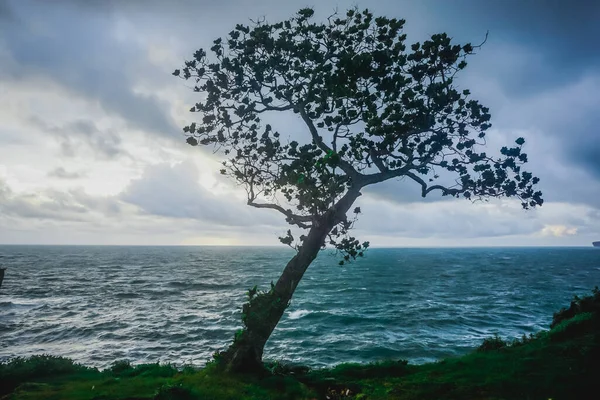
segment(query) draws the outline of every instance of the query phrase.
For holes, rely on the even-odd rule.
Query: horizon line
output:
[[[28,243],[0,243],[0,246],[18,246],[63,247],[152,247],[242,247],[280,248],[285,249],[289,247],[282,245],[265,245],[243,244],[235,244],[231,245],[227,244],[141,244],[50,244]],[[548,248],[576,248],[581,247],[585,248],[594,247],[590,242],[590,245],[500,245],[440,245],[434,246],[422,245],[404,246],[400,245],[396,246],[380,246],[372,245],[368,248],[373,249],[420,248],[537,248],[541,247]]]

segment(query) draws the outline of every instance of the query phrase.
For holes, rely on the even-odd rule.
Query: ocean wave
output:
[[[121,293],[116,293],[114,296],[118,298],[125,299],[139,298],[140,296],[140,294],[135,292],[119,292]]]
[[[299,319],[312,313],[312,311],[302,309],[298,310],[292,311],[288,313],[288,319],[295,320]]]
[[[337,259],[321,256],[298,287],[293,300],[294,308],[288,309],[267,345],[265,355],[283,361],[290,360],[311,366],[321,366],[350,361],[370,362],[392,357],[408,359],[412,362],[459,354],[477,346],[483,338],[497,332],[504,338],[511,338],[547,325],[554,311],[567,304],[574,294],[586,294],[600,278],[597,254],[573,249],[556,250],[550,255],[533,250],[505,249],[498,251],[487,249],[373,249],[342,274],[339,268],[327,268]],[[241,325],[241,306],[246,300],[243,291],[255,285],[263,289],[280,274],[289,254],[265,249],[147,248],[34,248],[18,252],[0,246],[4,264],[11,268],[11,280],[0,291],[0,359],[10,355],[25,356],[42,352],[71,357],[78,362],[101,367],[120,357],[128,357],[133,362],[159,361],[177,363],[192,358],[203,364],[215,350],[227,346]],[[65,277],[59,280],[47,280],[54,276]]]
[[[167,283],[167,286],[189,290],[203,290],[226,289],[230,289],[235,286],[230,284],[216,283],[198,283],[186,282],[172,281]]]

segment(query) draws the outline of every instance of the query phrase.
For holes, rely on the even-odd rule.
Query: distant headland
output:
[[[592,245],[595,247],[600,247],[600,241],[594,241],[596,242],[592,242]]]

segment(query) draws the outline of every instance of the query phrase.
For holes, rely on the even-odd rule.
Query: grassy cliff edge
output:
[[[214,362],[201,369],[187,367],[178,369],[170,365],[146,364],[133,366],[124,361],[115,362],[111,368],[102,371],[77,364],[69,359],[44,355],[27,358],[17,358],[0,363],[0,399],[120,400],[149,399],[161,400],[226,399],[489,399],[600,399],[600,292],[596,288],[591,296],[575,297],[568,308],[555,313],[550,329],[509,343],[498,337],[486,339],[478,349],[464,356],[421,365],[410,365],[404,361],[389,361],[373,364],[341,364],[333,368],[312,370],[275,363],[265,364],[265,371],[257,375],[235,375],[222,373]]]

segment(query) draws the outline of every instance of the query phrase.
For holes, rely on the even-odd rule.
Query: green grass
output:
[[[158,400],[235,399],[326,399],[398,399],[402,400],[467,399],[600,399],[600,313],[591,304],[600,301],[596,291],[592,300],[584,298],[585,307],[580,307],[567,318],[562,318],[549,330],[509,343],[498,337],[487,339],[476,351],[464,356],[422,365],[410,365],[404,361],[389,361],[372,364],[341,364],[333,368],[312,370],[275,363],[266,364],[267,373],[257,376],[224,374],[213,363],[200,370],[189,367],[180,370],[170,365],[146,364],[133,366],[122,361],[103,371],[78,365],[65,358],[46,356],[14,359],[0,364],[0,399],[58,399],[63,400],[154,399]]]
[[[181,371],[169,365],[147,364],[132,366],[126,362],[117,362],[113,367],[103,371],[79,366],[64,358],[47,356],[37,356],[27,359],[18,358],[0,364],[0,387],[7,399],[45,399],[68,400],[143,399],[212,399],[219,400],[280,398],[285,399],[309,398],[314,393],[292,376],[266,375],[262,377],[229,375],[219,372],[214,365],[201,369],[185,368]]]

